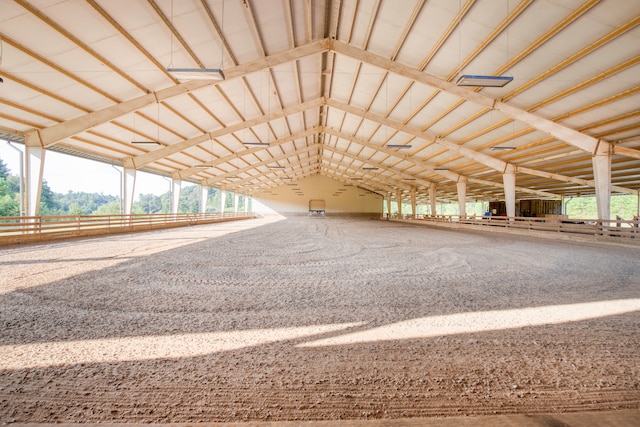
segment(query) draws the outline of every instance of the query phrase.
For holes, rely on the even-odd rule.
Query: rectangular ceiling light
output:
[[[503,87],[514,79],[510,76],[498,76],[476,75],[461,75],[456,82],[456,85],[461,86],[488,87]]]
[[[132,144],[137,144],[142,145],[146,144],[153,145],[162,145],[157,141],[131,141]]]
[[[509,146],[494,146],[489,148],[491,149],[489,150],[515,150],[516,148],[517,147]]]
[[[285,169],[285,166],[275,165],[267,165],[268,168],[273,169]]]
[[[178,80],[215,80],[220,81],[225,79],[224,73],[221,69],[199,68],[167,68],[167,72],[171,75]]]
[[[361,169],[366,170],[377,170],[380,168],[376,167],[364,167]]]
[[[387,144],[386,147],[389,148],[405,149],[409,149],[412,148],[412,145],[394,144]]]
[[[243,142],[243,145],[250,146],[269,146],[269,143],[267,142]]]
[[[444,168],[438,167],[433,169],[436,171],[447,171],[450,169],[446,168]]]
[[[203,168],[203,169],[207,168],[211,168],[213,166],[202,164],[198,165],[196,165],[193,167],[198,168]]]
[[[362,178],[351,178],[352,181],[361,181],[364,179]]]

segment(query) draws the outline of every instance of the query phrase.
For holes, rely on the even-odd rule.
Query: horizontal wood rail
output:
[[[42,241],[73,237],[80,237],[120,233],[212,223],[226,221],[254,218],[255,213],[195,213],[173,214],[143,214],[121,215],[89,215],[0,217],[0,245]]]
[[[428,215],[419,215],[413,219],[410,214],[400,218],[396,214],[387,219],[418,222],[424,221],[428,223],[447,224],[454,226],[463,226],[467,228],[488,229],[492,227],[518,231],[546,233],[566,234],[596,237],[600,240],[605,239],[638,239],[640,245],[640,221],[637,216],[632,220],[624,220],[620,218],[613,220],[571,219],[536,217],[477,216],[439,215],[432,216]]]

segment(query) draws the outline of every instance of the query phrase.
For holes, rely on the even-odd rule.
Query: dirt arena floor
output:
[[[293,217],[285,220],[258,219],[135,234],[0,248],[0,422],[97,422],[138,423],[363,419],[640,409],[640,248],[546,240],[513,235],[458,231],[367,219]]]

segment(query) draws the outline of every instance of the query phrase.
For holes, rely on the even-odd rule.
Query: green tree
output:
[[[20,213],[20,207],[15,193],[11,192],[5,178],[0,178],[0,216],[18,216]]]
[[[191,185],[182,189],[180,193],[179,208],[179,213],[195,213],[199,212],[200,201],[199,186],[197,185]]]
[[[570,218],[579,219],[597,219],[598,216],[597,211],[596,198],[593,196],[582,196],[569,199],[565,202],[566,213]],[[611,219],[615,219],[617,215],[625,219],[632,219],[637,213],[638,196],[626,194],[624,195],[616,194],[618,195],[612,195],[611,200],[610,209]]]
[[[13,175],[9,175],[6,177],[6,181],[10,192],[13,193],[19,193],[20,191],[20,178],[17,176]]]
[[[84,215],[85,213],[78,203],[74,202],[68,206],[66,210],[69,215]]]
[[[9,171],[8,167],[0,157],[0,179],[6,179],[9,175]]]
[[[121,204],[119,199],[108,202],[98,207],[92,214],[99,215],[107,215],[120,214]]]
[[[161,209],[159,213],[170,213],[171,211],[171,194],[170,192],[166,192],[159,196],[160,201],[161,205]]]
[[[54,193],[54,199],[61,212],[65,214],[92,214],[101,206],[117,200],[116,196],[106,195],[99,193],[89,193],[68,191],[66,194]]]
[[[42,183],[42,188],[40,202],[40,215],[59,215],[60,211],[55,199],[54,193],[50,188],[44,179]]]
[[[19,192],[19,178],[9,174],[9,168],[0,157],[0,216],[16,216],[20,215]]]
[[[611,197],[611,214],[613,219],[617,215],[627,220],[631,219],[636,215],[638,215],[638,196],[634,195],[624,194],[626,195],[615,195]]]
[[[163,211],[163,206],[162,197],[157,196],[153,194],[140,194],[138,201],[134,202],[133,209],[133,213],[139,214],[146,213],[154,214],[161,213],[167,213]]]
[[[227,191],[226,194],[224,212],[233,212],[234,194],[234,193]]]
[[[209,186],[208,192],[205,212],[218,212],[220,203],[220,190]]]

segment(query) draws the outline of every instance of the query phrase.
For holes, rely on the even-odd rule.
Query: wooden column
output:
[[[25,160],[26,164],[26,204],[25,211],[28,216],[38,216],[40,213],[40,201],[42,190],[43,175],[45,154],[45,149],[41,147],[35,147],[27,145],[25,147],[26,156]]]
[[[466,217],[466,197],[467,181],[467,177],[461,176],[457,183],[458,202],[459,206],[459,215],[461,218]]]
[[[430,200],[431,216],[435,216],[436,214],[436,194],[437,196],[436,190],[436,186],[435,182],[430,184],[429,192]]]
[[[417,212],[416,199],[416,188],[412,188],[411,191],[411,200],[412,214],[412,218],[415,219],[416,217]]]
[[[178,179],[172,179],[171,204],[171,214],[177,214],[179,209],[179,203],[181,188],[182,181]]]
[[[515,166],[509,164],[503,174],[503,179],[507,216],[511,218],[515,217],[516,210],[515,205],[516,200],[515,195],[515,187],[516,181]]]
[[[209,187],[205,185],[201,185],[200,188],[200,210],[199,208],[200,213],[206,213],[206,206],[208,198],[208,193]]]
[[[597,210],[599,219],[606,220],[610,219],[611,176],[611,144],[600,140],[596,153],[592,158],[595,186]]]

